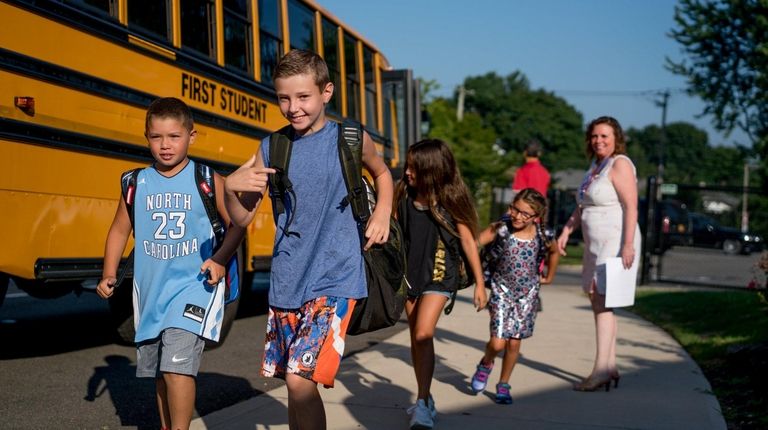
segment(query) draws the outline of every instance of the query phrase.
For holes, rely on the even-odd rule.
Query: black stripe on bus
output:
[[[36,79],[46,81],[57,85],[92,94],[100,97],[107,98],[123,103],[127,103],[144,110],[157,97],[153,95],[56,65],[45,62],[4,49],[0,47],[0,68]],[[261,140],[271,132],[261,128],[248,126],[239,122],[195,108],[191,108],[196,123],[201,124]]]
[[[0,117],[0,139],[4,139],[43,146],[92,154],[112,158],[116,158],[150,164],[154,161],[148,147],[142,147],[117,141],[24,122],[9,119]],[[238,166],[213,160],[195,157],[190,157],[197,161],[205,163],[220,173],[225,175],[235,170]]]

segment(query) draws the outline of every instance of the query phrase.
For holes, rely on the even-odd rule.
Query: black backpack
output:
[[[225,236],[225,227],[219,215],[216,204],[214,170],[205,164],[195,162],[195,181],[207,215],[211,223],[218,247],[222,244]],[[134,226],[134,207],[135,193],[139,172],[144,168],[137,168],[123,173],[121,177],[121,195],[127,209],[132,227]],[[239,296],[239,285],[238,256],[236,252],[230,259],[226,266],[226,274],[225,278],[226,290],[225,295],[227,304],[233,301]],[[119,286],[125,278],[127,272],[132,265],[134,250],[132,250],[117,279],[115,287]]]
[[[390,229],[388,241],[384,244],[374,245],[363,253],[366,275],[368,297],[357,301],[346,334],[357,335],[392,326],[399,320],[404,308],[406,293],[405,273],[406,267],[406,258],[401,229],[394,218],[390,216]],[[346,121],[339,125],[338,144],[339,157],[348,194],[346,199],[358,224],[362,243],[364,239],[364,230],[375,204],[375,190],[362,174],[362,154],[363,134],[362,127],[358,122]],[[295,196],[288,175],[292,142],[293,129],[288,126],[271,135],[269,153],[270,166],[278,172],[269,176],[270,197],[272,198],[274,219],[277,224],[279,214],[285,211],[286,198],[293,198],[295,207]],[[284,226],[277,226],[288,235],[295,234],[289,230],[294,210]]]

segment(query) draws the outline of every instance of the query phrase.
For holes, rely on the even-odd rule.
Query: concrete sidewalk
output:
[[[514,405],[498,405],[492,402],[501,361],[489,380],[489,390],[476,396],[469,389],[469,380],[481,355],[489,334],[487,312],[476,313],[471,306],[471,289],[462,290],[452,315],[440,317],[435,342],[437,359],[432,391],[438,413],[435,429],[627,429],[726,429],[717,401],[700,369],[678,343],[662,330],[629,312],[619,310],[617,357],[621,376],[619,387],[608,392],[585,393],[572,391],[571,386],[591,370],[595,348],[593,319],[588,300],[580,291],[578,274],[566,267],[558,271],[556,284],[542,288],[544,311],[538,315],[534,337],[522,341],[521,356],[510,381]],[[415,379],[410,365],[409,332],[405,329],[383,342],[343,360],[334,389],[322,389],[329,429],[408,429],[408,416],[405,411],[415,400]],[[287,429],[287,393],[284,385],[267,393],[192,421],[192,429]]]

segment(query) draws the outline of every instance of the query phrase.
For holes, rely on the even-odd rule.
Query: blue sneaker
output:
[[[430,411],[433,420],[436,418],[437,414],[434,400],[431,394],[430,394],[428,398],[428,400],[427,405]]]
[[[501,404],[512,404],[513,402],[510,392],[510,385],[507,383],[498,383],[496,386],[496,394],[495,399],[496,403]]]
[[[483,391],[486,387],[488,378],[493,368],[493,363],[486,367],[482,361],[477,365],[477,369],[472,378],[471,383],[471,388],[474,393],[478,393]]]
[[[433,428],[434,424],[434,420],[431,412],[428,406],[423,399],[418,399],[415,405],[414,405],[406,411],[411,415],[410,422],[410,430],[428,430]]]

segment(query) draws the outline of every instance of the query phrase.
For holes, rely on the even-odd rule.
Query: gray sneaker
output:
[[[407,412],[411,415],[410,424],[410,430],[428,430],[433,428],[434,423],[432,413],[429,407],[425,403],[423,399],[418,399],[415,405],[409,408]]]

